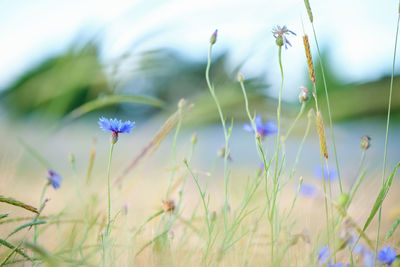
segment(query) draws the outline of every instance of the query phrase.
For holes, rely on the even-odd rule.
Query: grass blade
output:
[[[58,266],[56,257],[49,252],[45,249],[44,248],[39,246],[32,243],[27,242],[26,241],[25,246],[33,251],[40,256],[41,259],[48,263],[49,266]]]
[[[12,250],[15,250],[16,253],[20,255],[29,260],[32,260],[29,256],[25,254],[22,250],[16,247],[10,243],[2,239],[0,239],[0,244],[3,245],[8,248]]]
[[[156,151],[159,146],[165,138],[177,124],[180,116],[182,116],[192,109],[194,105],[190,103],[190,105],[184,107],[182,111],[177,111],[170,116],[154,136],[152,139],[133,160],[122,172],[114,181],[115,184],[119,184],[122,180],[124,176],[128,174],[131,169],[137,165],[139,161],[147,155],[151,155],[152,153]]]
[[[369,216],[363,228],[363,231],[365,231],[370,224],[372,220],[378,211],[382,204],[390,188],[395,174],[397,170],[400,165],[400,162],[399,162],[394,169],[392,173],[388,179],[387,179],[382,188],[377,198]]]
[[[17,136],[17,140],[26,150],[28,152],[42,164],[45,168],[50,169],[51,169],[50,164],[47,160],[42,157],[38,151],[31,146],[26,143],[22,138],[18,137]]]
[[[0,219],[2,219],[8,217],[8,214],[0,214]]]
[[[88,102],[70,112],[66,117],[67,121],[69,120],[73,120],[86,114],[90,112],[103,107],[121,103],[136,103],[149,105],[162,108],[164,104],[161,100],[152,97],[136,95],[110,95],[108,96],[102,97]]]
[[[10,198],[3,196],[0,195],[0,202],[6,203],[11,205],[20,207],[30,211],[34,213],[39,214],[38,210],[34,207],[26,204],[20,201],[16,200],[12,198]]]
[[[7,238],[8,238],[12,235],[27,227],[35,226],[36,225],[44,224],[47,222],[43,220],[37,220],[39,221],[34,221],[27,223],[24,224],[18,227],[13,231],[9,234]]]
[[[399,225],[400,223],[400,215],[393,223],[390,229],[387,233],[385,238],[387,239],[391,237]]]

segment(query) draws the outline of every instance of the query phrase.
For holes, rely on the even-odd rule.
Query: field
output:
[[[273,34],[278,61],[270,64],[281,72],[279,94],[273,104],[274,116],[260,115],[252,105],[255,101],[247,89],[246,75],[238,73],[233,87],[241,102],[233,108],[245,120],[236,122],[225,111],[227,100],[222,97],[213,81],[213,49],[218,43],[218,30],[210,33],[207,67],[203,70],[208,92],[206,101],[212,106],[218,123],[196,123],[199,103],[178,97],[172,108],[156,116],[121,120],[100,114],[101,108],[122,102],[137,102],[155,106],[160,104],[154,99],[113,95],[86,103],[53,123],[28,119],[15,120],[7,116],[0,117],[0,230],[0,266],[285,266],[399,266],[400,225],[399,139],[400,130],[398,120],[391,112],[397,41],[397,31],[390,87],[385,89],[388,97],[384,116],[367,118],[358,121],[334,123],[332,110],[311,9],[307,0],[304,5],[309,17],[303,22],[312,24],[313,32],[295,34],[285,26],[274,26]],[[282,59],[294,36],[304,39],[304,63],[308,68],[309,88],[301,87],[296,112],[287,112],[282,96],[285,89],[286,72]],[[319,68],[314,67],[313,54],[319,59]]]

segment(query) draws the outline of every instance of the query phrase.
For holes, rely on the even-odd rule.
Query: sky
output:
[[[314,59],[317,55],[307,14],[302,0],[249,0],[245,1],[233,0],[116,0],[112,1],[90,0],[81,1],[73,0],[40,0],[34,1],[12,0],[0,0],[0,88],[4,88],[25,71],[48,57],[62,52],[74,42],[87,38],[95,38],[102,41],[102,60],[105,66],[126,52],[135,53],[161,47],[172,47],[188,57],[198,60],[204,60],[207,55],[209,37],[216,28],[219,32],[218,40],[214,48],[214,54],[229,51],[229,62],[232,69],[244,62],[241,71],[245,77],[265,75],[271,87],[270,94],[276,96],[279,89],[280,79],[277,48],[270,30],[276,25],[285,25],[298,34],[289,38],[293,47],[283,51],[283,64],[286,77],[284,99],[295,99],[300,86],[305,83],[306,63],[302,41],[303,29],[309,35]],[[370,0],[333,0],[315,1],[310,1],[314,16],[314,20],[320,46],[330,50],[330,61],[338,75],[344,82],[358,82],[376,79],[391,72],[397,18],[398,2],[393,0],[378,1]]]

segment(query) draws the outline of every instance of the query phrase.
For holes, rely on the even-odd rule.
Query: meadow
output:
[[[218,43],[218,31],[211,33],[208,45],[207,65],[203,71],[209,94],[208,102],[215,108],[220,124],[211,127],[193,122],[191,115],[197,103],[178,98],[172,112],[149,121],[133,118],[128,122],[94,112],[107,105],[128,101],[157,105],[155,100],[114,95],[101,101],[95,100],[84,104],[51,126],[45,123],[2,121],[0,163],[0,266],[281,266],[400,266],[400,232],[399,158],[390,158],[399,142],[389,143],[391,126],[391,109],[399,20],[397,24],[390,86],[387,90],[387,113],[383,123],[376,123],[384,138],[372,139],[366,133],[357,137],[339,134],[333,121],[327,85],[310,3],[305,0],[304,5],[313,32],[294,33],[287,26],[276,26],[272,29],[278,61],[269,63],[280,71],[280,88],[274,118],[270,120],[257,112],[248,96],[246,74],[237,73],[234,90],[240,95],[241,104],[234,108],[246,118],[246,123],[236,122],[224,113],[223,102],[213,81],[213,49]],[[310,88],[300,87],[297,113],[288,120],[282,102],[287,76],[282,59],[291,45],[290,39],[303,38],[304,59],[310,81]],[[369,155],[375,145],[383,148],[383,155]],[[315,68],[312,54],[317,55],[320,65]],[[340,142],[345,138],[351,139],[344,146]],[[78,117],[90,114],[81,122]],[[344,158],[352,164],[343,164]]]

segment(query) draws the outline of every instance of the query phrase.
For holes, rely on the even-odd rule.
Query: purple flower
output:
[[[290,31],[286,26],[280,27],[282,26],[275,26],[272,31],[273,35],[276,39],[276,43],[280,46],[284,45],[285,47],[285,49],[287,49],[287,45],[292,46],[286,36],[287,35],[291,34],[296,36],[296,34],[292,31]]]
[[[52,170],[48,170],[47,174],[47,178],[54,189],[58,189],[59,188],[62,181],[62,177],[57,173]]]
[[[300,188],[299,194],[305,196],[309,197],[313,197],[317,195],[317,190],[315,186],[311,184],[303,183],[302,184]]]
[[[339,263],[335,264],[328,264],[327,267],[342,267],[345,265],[342,263]]]
[[[337,178],[337,173],[334,169],[330,168],[329,171],[327,170],[325,166],[324,167],[324,175],[322,175],[322,173],[321,166],[316,166],[314,169],[314,173],[317,178],[322,179],[324,177],[327,182],[329,177],[330,181],[335,181]]]
[[[114,145],[117,142],[119,133],[130,133],[130,132],[135,126],[135,122],[128,121],[122,122],[121,120],[113,119],[109,119],[102,117],[100,117],[98,123],[99,125],[102,130],[106,132],[108,131],[112,132],[112,136],[111,141]]]
[[[395,248],[391,249],[390,246],[387,246],[378,252],[378,255],[377,260],[384,264],[385,264],[388,266],[390,266],[396,258]]]
[[[278,129],[274,122],[273,121],[269,121],[264,124],[263,125],[262,119],[260,115],[257,115],[254,120],[257,131],[258,134],[262,137],[263,137],[277,133]],[[253,129],[252,125],[248,124],[244,124],[244,130],[254,133],[254,129]]]
[[[354,249],[354,253],[359,254],[360,254],[361,258],[362,261],[365,267],[374,267],[375,265],[375,258],[374,254],[365,247],[362,245],[357,245]]]
[[[320,249],[320,250],[318,254],[318,260],[320,265],[321,265],[325,264],[327,260],[328,260],[331,253],[330,252],[328,247],[324,246]]]

